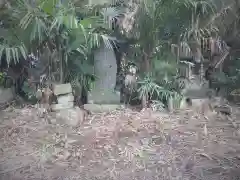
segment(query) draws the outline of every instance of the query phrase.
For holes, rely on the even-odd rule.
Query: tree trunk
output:
[[[194,69],[195,69],[195,73],[200,76],[201,76],[201,71],[200,73],[201,68],[201,64],[203,59],[202,58],[201,46],[200,42],[196,39],[193,39],[191,43],[189,43],[189,46],[192,52],[193,57],[194,61],[195,64],[196,62],[196,65]]]
[[[151,63],[150,62],[149,55],[146,53],[144,53],[143,59],[144,71],[146,74],[150,72],[151,68],[150,67]],[[147,108],[148,102],[148,98],[149,100],[148,94],[144,94],[146,95],[143,95],[141,102],[142,100],[142,108]]]
[[[63,58],[61,58],[60,61],[60,70],[59,68],[60,74],[60,82],[62,85],[63,81]]]
[[[60,82],[58,83],[63,84],[64,82],[64,73],[65,75],[64,70],[64,65],[65,61],[64,57],[64,53],[61,53],[60,57],[59,68],[60,78]]]
[[[145,70],[144,68],[145,73],[149,73],[151,68],[150,67],[150,62],[149,55],[148,54],[144,54],[144,64]]]

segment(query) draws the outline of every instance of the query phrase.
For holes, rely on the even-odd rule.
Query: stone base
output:
[[[73,102],[74,98],[72,94],[65,94],[67,95],[58,96],[58,104],[53,104],[52,106],[52,110],[55,111],[56,111],[68,108],[72,108],[73,106]]]
[[[191,108],[192,109],[202,107],[202,106],[207,107],[208,105],[211,101],[207,98],[202,98],[200,99],[192,99],[192,106],[189,107],[186,103],[185,98],[182,102],[180,108],[181,109]]]
[[[79,108],[66,108],[64,109],[60,109],[62,110],[58,111],[56,115],[57,123],[62,124],[66,124],[73,127],[76,127],[80,125],[82,120],[80,115],[79,112],[80,114]]]
[[[84,109],[88,110],[92,112],[98,113],[103,112],[109,112],[113,111],[117,109],[121,109],[122,107],[122,105],[118,104],[105,104],[101,105],[97,104],[85,104],[84,107]]]
[[[75,97],[71,94],[67,94],[65,95],[59,96],[57,97],[58,103],[59,104],[68,105],[69,104],[73,104],[74,98]]]
[[[14,99],[14,97],[12,89],[10,88],[4,89],[6,88],[0,88],[0,104],[6,103]]]
[[[117,92],[112,91],[114,90],[110,91],[112,90],[98,91],[94,90],[94,91],[88,93],[88,102],[91,104],[119,104],[120,102],[120,94]]]
[[[66,83],[68,84],[62,84],[54,85],[54,94],[58,96],[59,95],[67,94],[72,93],[72,88],[70,83]]]
[[[58,110],[73,108],[73,102],[69,102],[68,104],[54,104],[51,106],[53,111],[60,111]]]

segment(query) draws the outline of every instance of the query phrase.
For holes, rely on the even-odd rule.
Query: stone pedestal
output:
[[[52,109],[55,111],[59,110],[64,109],[72,108],[73,106],[73,102],[74,98],[72,94],[72,89],[70,83],[66,84],[59,84],[54,86],[54,94],[57,95],[58,99],[58,104],[54,104],[52,105]]]
[[[102,105],[96,104],[85,104],[84,107],[84,109],[88,110],[95,113],[109,112],[114,111],[118,109],[122,109],[123,107],[122,105],[116,104],[106,104]]]
[[[0,88],[0,104],[3,104],[8,102],[14,99],[13,90],[10,88],[4,89],[6,88]]]
[[[103,45],[95,52],[94,57],[94,68],[95,74],[97,77],[97,81],[96,79],[95,85],[91,92],[89,92],[88,97],[88,102],[92,104],[119,104],[120,102],[120,94],[114,91],[115,86],[116,84],[116,80],[117,66],[115,54],[113,49],[111,49]]]
[[[103,90],[97,89],[90,92],[89,91],[88,98],[88,102],[91,104],[119,104],[120,102],[120,95],[116,92],[109,90]]]

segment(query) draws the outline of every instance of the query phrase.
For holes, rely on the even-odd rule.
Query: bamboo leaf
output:
[[[16,58],[15,48],[12,48],[10,49],[12,53],[12,57],[14,61],[14,64],[16,64],[18,60]]]
[[[22,19],[20,22],[20,27],[24,29],[28,29],[27,28],[31,22],[33,18],[33,16],[31,12],[27,12],[27,13]]]
[[[15,48],[15,53],[17,61],[18,63],[19,61],[19,52],[18,48]]]
[[[11,61],[11,49],[9,48],[5,48],[6,56],[6,60],[9,65]]]
[[[50,15],[53,15],[54,9],[56,8],[57,4],[58,1],[56,0],[42,0],[41,3],[40,7],[41,7],[44,12]]]
[[[22,55],[25,59],[27,58],[26,49],[24,46],[20,46],[19,48]]]

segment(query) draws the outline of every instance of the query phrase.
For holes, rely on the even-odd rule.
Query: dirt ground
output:
[[[10,108],[0,113],[0,179],[5,180],[92,180],[164,180],[236,180],[240,179],[240,133],[238,131],[238,122],[240,122],[240,110],[233,108],[233,114],[231,118],[222,115],[212,114],[208,116],[200,115],[190,110],[169,114],[161,112],[136,112],[129,110],[121,110],[109,113],[92,114],[85,123],[80,128],[76,129],[64,125],[58,124],[57,118],[54,124],[49,124],[46,119],[38,117],[36,109],[27,107],[22,109]],[[54,115],[49,116],[49,118],[55,119]]]

